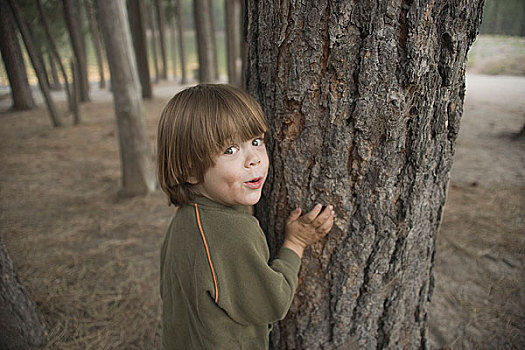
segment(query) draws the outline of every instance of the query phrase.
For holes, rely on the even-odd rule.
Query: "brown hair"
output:
[[[229,85],[209,84],[200,84],[177,93],[167,104],[162,111],[158,127],[157,144],[157,164],[159,185],[169,198],[169,203],[177,206],[189,203],[189,197],[192,193],[192,186],[188,181],[190,177],[196,178],[199,182],[203,180],[205,172],[214,165],[214,160],[229,143],[235,141],[244,142],[268,131],[268,125],[263,112],[256,100],[244,91]]]

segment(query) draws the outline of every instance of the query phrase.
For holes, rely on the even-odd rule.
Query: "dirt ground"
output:
[[[144,198],[118,199],[120,165],[111,95],[93,86],[93,101],[82,105],[83,122],[77,126],[53,128],[44,107],[28,112],[6,113],[9,101],[3,99],[0,104],[0,232],[21,279],[36,301],[48,327],[48,349],[159,349],[158,251],[172,210],[161,193],[157,192]],[[525,237],[524,233],[525,157],[525,140],[513,138],[525,122],[525,78],[469,75],[465,108],[442,226],[438,236],[435,270],[435,288],[429,316],[430,341],[433,348],[473,349],[525,349]],[[155,87],[156,98],[144,104],[148,133],[153,143],[159,114],[163,105],[180,87],[168,82]],[[65,113],[65,103],[59,102],[60,109]]]

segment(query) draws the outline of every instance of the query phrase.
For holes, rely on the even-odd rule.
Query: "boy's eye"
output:
[[[255,146],[260,146],[264,143],[264,139],[261,137],[259,138],[255,138],[257,139],[252,140],[252,145]]]
[[[227,148],[224,152],[225,155],[232,155],[238,152],[239,150],[240,149],[236,146],[231,146]]]

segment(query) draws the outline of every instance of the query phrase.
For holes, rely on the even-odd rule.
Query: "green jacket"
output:
[[[301,260],[295,252],[286,248],[281,249],[274,260],[269,263],[269,252],[264,234],[256,219],[239,207],[227,207],[202,197],[195,197],[193,205],[180,207],[170,223],[161,251],[161,282],[163,341],[164,349],[251,349],[268,349],[270,324],[284,318],[291,304],[297,285],[297,278]]]

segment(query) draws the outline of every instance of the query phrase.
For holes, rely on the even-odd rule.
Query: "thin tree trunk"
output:
[[[125,0],[115,0],[111,1],[97,0],[97,11],[100,21],[110,69],[111,79],[118,130],[122,172],[122,186],[121,195],[126,196],[143,195],[154,190],[156,183],[149,144],[142,114],[143,108],[135,57],[132,46],[130,31],[126,14]]]
[[[0,31],[0,49],[6,72],[9,80],[13,104],[11,109],[18,110],[25,110],[34,108],[35,104],[30,87],[28,82],[26,69],[22,53],[19,42],[14,20],[6,0],[0,0]]]
[[[39,314],[35,303],[28,294],[26,290],[19,280],[11,260],[8,254],[4,244],[0,236],[0,330],[0,349],[14,349],[18,350],[29,349],[35,349],[43,345],[47,334],[43,320]]]
[[[144,0],[131,0],[128,2],[129,10],[129,20],[135,54],[140,82],[142,89],[142,98],[152,98],[153,95],[152,90],[148,58],[147,41],[144,15],[145,11]]]
[[[81,10],[79,0],[63,0],[63,3],[65,18],[75,58],[79,66],[81,89],[81,101],[85,102],[90,100],[89,93],[89,84],[87,68],[87,60],[84,36],[82,32],[82,20],[80,12]]]
[[[25,21],[29,38],[33,44],[34,50],[36,54],[36,58],[39,62],[39,64],[42,69],[43,77],[46,84],[51,89],[51,82],[46,64],[44,59],[44,55],[42,49],[42,42],[36,42],[34,38],[36,37],[33,30],[34,24],[29,22]]]
[[[61,90],[61,86],[58,75],[58,72],[54,58],[52,53],[48,53],[47,56],[52,79],[51,89],[53,90],[57,90],[57,91]]]
[[[44,29],[44,31],[52,53],[55,59],[59,66],[62,76],[64,80],[66,94],[70,111],[73,111],[73,104],[67,73],[63,64],[55,42],[50,30],[49,24],[42,5],[41,0],[37,0],[37,6],[40,16],[40,20]]]
[[[155,11],[156,11],[157,24],[159,35],[160,48],[161,58],[161,63],[160,78],[166,81],[167,77],[167,55],[165,35],[165,16],[163,3],[159,0],[154,0]]]
[[[104,89],[106,86],[106,82],[104,70],[104,63],[100,35],[96,21],[93,7],[92,0],[85,0],[85,4],[88,21],[93,42],[95,50],[97,64],[99,75],[99,85],[100,89]]]
[[[80,87],[79,68],[73,57],[70,64],[72,75],[72,103],[73,121],[74,125],[80,124],[81,120],[79,104],[80,104],[80,92],[81,88]]]
[[[213,43],[212,38],[213,36],[211,22],[211,14],[208,0],[193,0],[196,35],[197,43],[199,66],[199,80],[201,83],[212,82],[216,79],[216,75],[213,51]]]
[[[241,86],[240,76],[241,62],[241,50],[240,46],[241,42],[241,35],[240,24],[242,19],[241,14],[241,5],[239,0],[225,0],[225,16],[226,34],[227,56],[228,80],[230,84],[237,86]]]
[[[261,103],[270,120],[271,134],[267,144],[273,166],[256,212],[274,253],[283,240],[283,226],[288,213],[297,206],[307,210],[317,202],[335,205],[337,216],[333,229],[326,239],[308,248],[303,258],[299,287],[287,318],[274,328],[272,342],[275,349],[427,349],[427,314],[434,284],[432,269],[434,261],[436,235],[445,201],[448,180],[462,113],[465,87],[465,64],[467,52],[477,33],[481,19],[483,0],[430,1],[424,6],[412,1],[309,1],[263,2],[248,0],[249,64],[247,78],[248,89]]]
[[[153,57],[155,73],[155,82],[158,82],[160,78],[158,61],[157,52],[157,43],[156,28],[156,24],[154,10],[152,7],[153,5],[152,3],[148,8],[147,12],[149,16],[148,20],[151,33],[151,37]]]
[[[39,85],[49,112],[52,123],[55,127],[63,126],[63,122],[59,116],[55,105],[50,93],[50,89],[45,80],[43,68],[37,56],[36,50],[32,41],[26,22],[23,20],[18,3],[14,0],[7,0],[10,6],[11,10],[21,34],[27,51],[38,79]]]
[[[185,46],[184,33],[184,26],[182,13],[182,9],[181,0],[175,0],[175,10],[177,18],[178,33],[179,39],[179,50],[181,70],[181,84],[187,84],[187,72],[186,68],[185,49],[184,44]]]
[[[220,78],[219,72],[218,55],[217,43],[216,32],[215,20],[214,19],[215,15],[214,11],[213,2],[212,0],[208,0],[208,6],[210,13],[211,38],[212,46],[212,50],[213,60],[215,75],[215,80],[219,80]]]
[[[169,17],[170,39],[171,56],[172,62],[173,77],[175,81],[176,80],[177,72],[177,63],[176,34],[176,30],[177,26],[176,25],[175,14],[174,9],[170,12]]]

